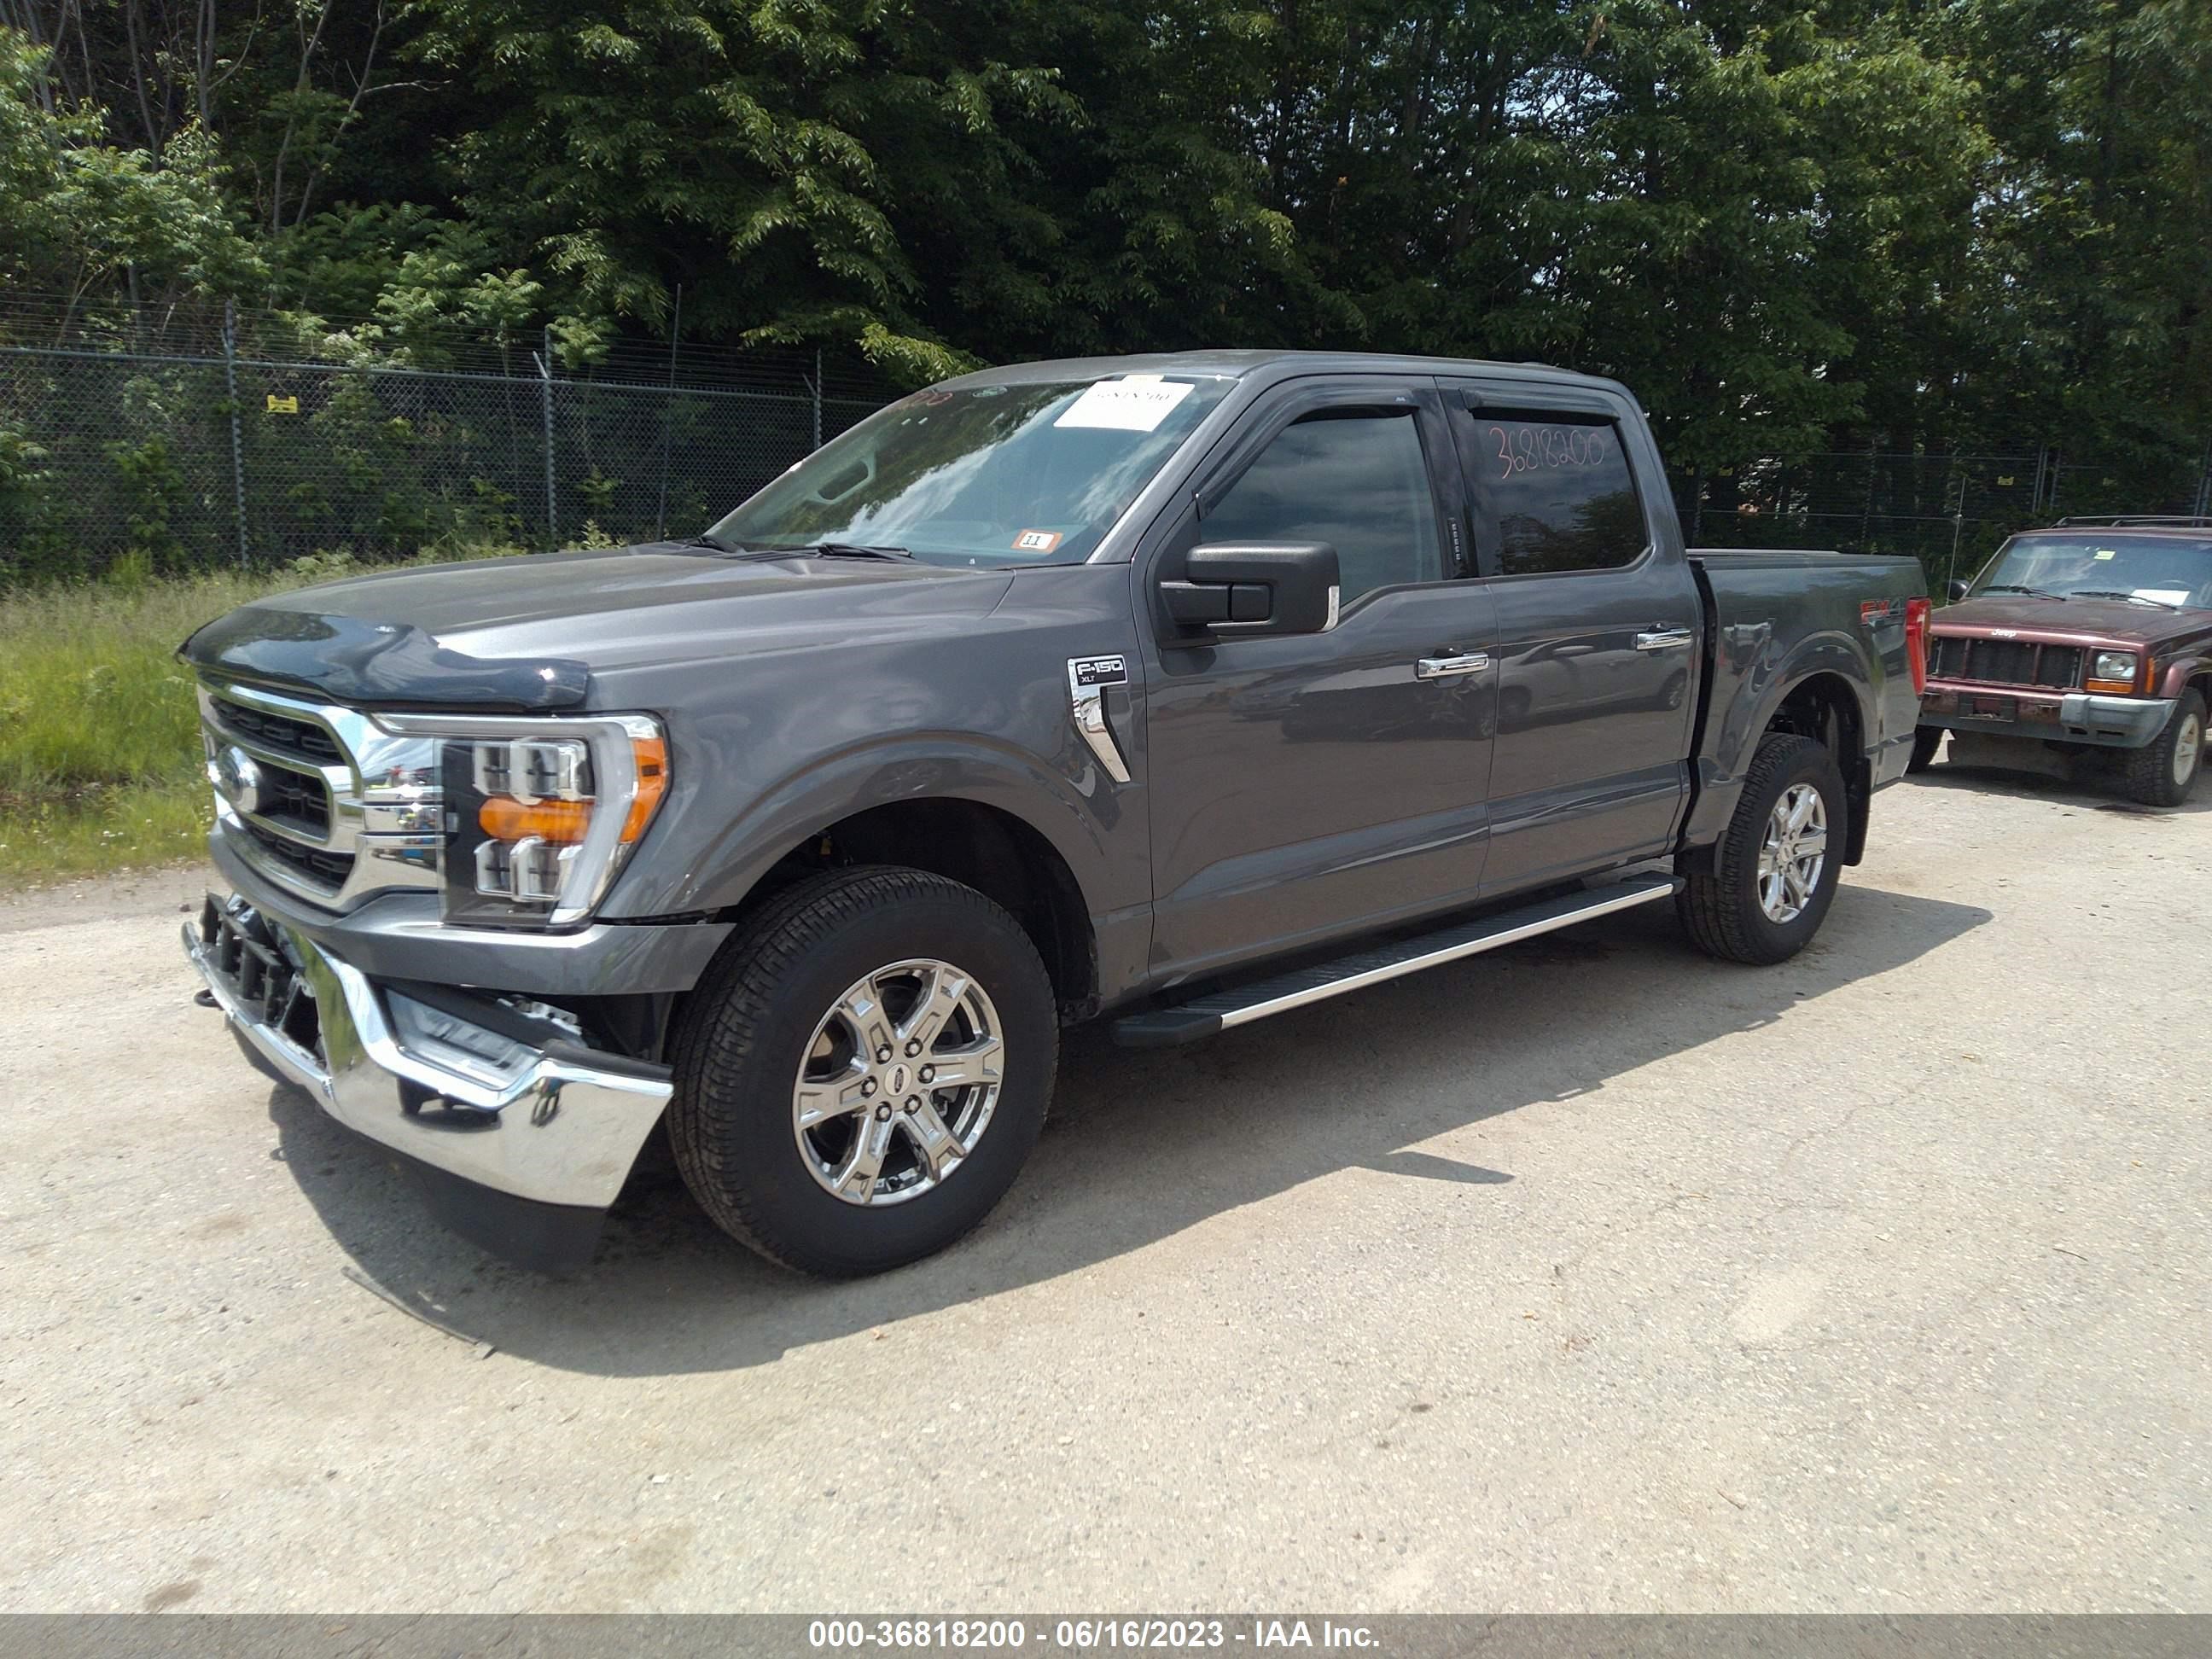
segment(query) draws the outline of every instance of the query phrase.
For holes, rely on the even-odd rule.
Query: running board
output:
[[[1642,878],[1575,892],[1293,971],[1256,983],[1212,993],[1179,1005],[1134,1013],[1115,1021],[1112,1030],[1117,1045],[1132,1048],[1167,1047],[1194,1042],[1253,1021],[1671,896],[1681,884],[1676,878]]]

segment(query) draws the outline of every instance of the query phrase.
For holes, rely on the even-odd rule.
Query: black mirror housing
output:
[[[1955,603],[1967,599],[1970,585],[1966,580],[1954,578],[1948,584],[1948,595],[1950,601]]]
[[[1249,543],[1201,544],[1188,552],[1182,578],[1164,580],[1158,585],[1166,614],[1179,629],[1218,636],[1319,633],[1334,625],[1340,584],[1338,556],[1333,544],[1323,543]]]

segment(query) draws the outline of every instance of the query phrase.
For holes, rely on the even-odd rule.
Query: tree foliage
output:
[[[985,360],[1215,343],[1354,347],[1554,361],[1620,375],[1648,401],[1680,465],[1716,468],[1754,451],[1824,444],[1970,449],[2043,441],[2199,453],[2212,412],[2212,0],[0,0],[0,278],[89,301],[219,296],[331,319],[397,349],[458,321],[495,332],[558,324],[567,355],[677,326],[689,336],[857,349],[910,380]]]

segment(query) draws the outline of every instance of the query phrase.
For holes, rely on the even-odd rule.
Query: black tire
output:
[[[1925,771],[1931,764],[1941,744],[1946,728],[1930,726],[1916,726],[1912,749],[1906,768],[1907,774],[1917,774]]]
[[[2185,691],[2164,729],[2143,748],[2126,752],[2121,770],[2124,787],[2132,799],[2148,805],[2170,807],[2183,805],[2193,793],[2201,772],[2207,705],[2203,693],[2192,688]]]
[[[1053,987],[1030,938],[1011,915],[978,891],[943,878],[902,867],[839,870],[803,881],[763,905],[728,941],[687,1007],[672,1048],[676,1086],[667,1120],[678,1170],[711,1219],[737,1239],[784,1266],[818,1275],[848,1278],[889,1269],[942,1249],[979,1224],[1011,1185],[1041,1132],[1056,1078],[1059,1030]],[[953,963],[982,988],[995,1015],[1003,1047],[997,1102],[968,1154],[934,1185],[896,1203],[861,1205],[835,1195],[811,1171],[796,1124],[793,1092],[818,1029],[842,995],[867,975],[918,957]],[[919,1146],[903,1121],[889,1119],[890,1140],[919,1169]]]
[[[1713,854],[1713,873],[1689,875],[1676,900],[1678,912],[1693,942],[1708,955],[1756,966],[1779,963],[1798,953],[1819,929],[1838,885],[1849,817],[1845,788],[1834,759],[1827,747],[1808,738],[1773,733],[1762,739],[1747,777],[1738,806]],[[1777,921],[1761,905],[1759,862],[1771,815],[1785,793],[1800,784],[1810,785],[1819,795],[1827,831],[1826,851],[1810,892],[1793,919]]]

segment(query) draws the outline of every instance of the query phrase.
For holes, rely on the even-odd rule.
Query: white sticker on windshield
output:
[[[2110,561],[2115,558],[2117,550],[2111,549],[2099,549],[2094,551],[2093,556],[2095,561],[2101,562]]]
[[[2154,588],[2138,588],[2132,591],[2134,597],[2160,603],[2175,605],[2185,605],[2190,596],[2191,589],[2174,590]]]
[[[1056,428],[1082,428],[1152,432],[1194,389],[1192,383],[1167,381],[1158,376],[1132,376],[1093,383],[1053,422]]]

